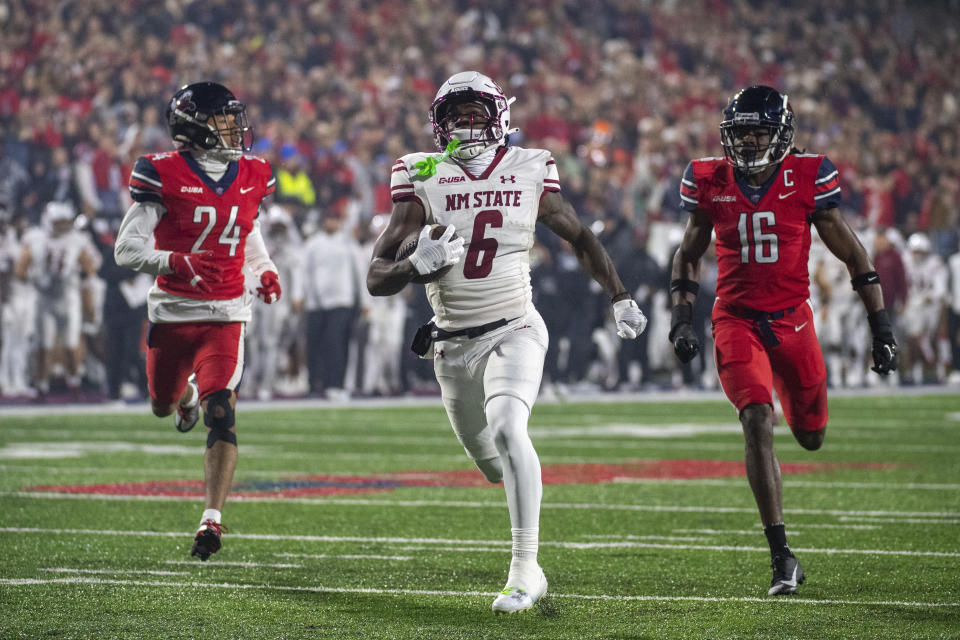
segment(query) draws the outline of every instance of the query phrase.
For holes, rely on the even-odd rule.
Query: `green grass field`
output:
[[[509,524],[502,487],[483,485],[450,430],[441,406],[399,407],[238,410],[240,457],[234,497],[224,510],[224,548],[204,564],[188,556],[201,508],[202,427],[184,436],[147,412],[27,415],[0,413],[0,638],[535,638],[554,639],[607,638],[960,638],[960,396],[913,395],[896,397],[831,398],[831,424],[823,450],[804,452],[783,426],[776,428],[789,539],[808,576],[797,597],[767,598],[769,555],[742,467],[742,438],[732,409],[723,401],[538,404],[531,419],[531,432],[545,470],[540,559],[550,582],[550,592],[533,611],[511,616],[494,616],[489,605],[505,580],[509,559]]]

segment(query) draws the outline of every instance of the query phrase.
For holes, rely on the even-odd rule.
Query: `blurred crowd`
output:
[[[514,97],[512,145],[549,148],[556,158],[564,194],[602,240],[652,324],[642,340],[621,345],[609,325],[606,301],[579,270],[569,248],[546,237],[534,249],[534,289],[552,339],[544,389],[716,386],[708,356],[680,369],[668,349],[665,284],[684,216],[678,202],[679,177],[690,158],[720,155],[719,112],[735,89],[765,83],[788,93],[797,115],[799,147],[829,155],[841,172],[844,213],[875,258],[905,357],[895,384],[960,381],[960,74],[960,2],[953,0],[754,1],[746,0],[638,1],[312,0],[162,0],[0,0],[0,195],[1,395],[11,397],[57,394],[143,398],[142,348],[147,281],[113,264],[112,238],[130,201],[125,184],[137,156],[171,148],[162,112],[177,86],[199,80],[221,81],[247,104],[256,137],[254,152],[272,161],[279,184],[275,200],[261,217],[286,289],[281,307],[258,309],[249,331],[246,394],[339,396],[434,392],[429,366],[406,351],[412,329],[430,318],[422,287],[412,285],[394,299],[371,299],[362,284],[371,245],[390,210],[389,170],[396,157],[434,147],[426,113],[439,83],[455,71],[474,68],[494,77]],[[832,386],[867,385],[868,331],[840,262],[814,249],[810,274]],[[696,311],[708,332],[710,268]]]

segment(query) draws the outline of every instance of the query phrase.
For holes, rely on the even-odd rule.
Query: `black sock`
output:
[[[785,526],[782,522],[764,527],[764,532],[769,544],[771,555],[781,555],[789,552],[786,541],[785,530]]]

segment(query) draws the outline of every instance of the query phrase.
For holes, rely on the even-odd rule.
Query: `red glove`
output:
[[[215,261],[213,250],[200,253],[188,253],[172,252],[169,257],[169,265],[177,277],[187,281],[202,293],[209,293],[212,289],[208,281],[218,281],[224,268]]]
[[[260,299],[267,304],[277,301],[281,296],[282,291],[279,282],[278,274],[272,271],[267,271],[260,276],[261,286],[257,288],[257,294]]]

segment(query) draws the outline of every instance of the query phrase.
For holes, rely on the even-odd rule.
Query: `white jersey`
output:
[[[24,235],[23,242],[30,252],[31,259],[28,275],[29,280],[47,301],[59,300],[75,294],[79,295],[81,276],[81,254],[86,253],[95,269],[99,267],[100,256],[87,235],[72,229],[58,236],[40,227],[30,228]]]
[[[447,330],[463,329],[502,319],[510,320],[525,315],[534,309],[530,279],[530,255],[541,196],[544,191],[560,191],[560,185],[555,163],[549,151],[516,147],[499,148],[487,170],[476,177],[451,160],[437,164],[437,173],[428,178],[418,176],[415,164],[431,154],[417,153],[405,155],[394,164],[391,176],[391,194],[394,201],[415,198],[424,207],[427,224],[453,225],[458,235],[464,239],[466,251],[462,261],[441,278],[427,285],[427,294],[438,326]]]

